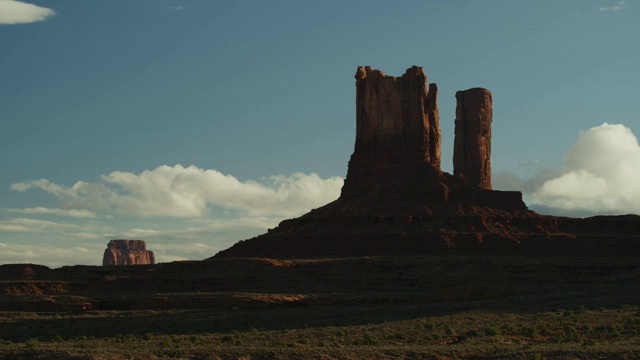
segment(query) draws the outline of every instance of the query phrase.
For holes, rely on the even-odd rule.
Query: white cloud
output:
[[[620,10],[624,8],[625,0],[622,0],[609,7],[602,7],[597,10],[600,12],[615,12]]]
[[[11,0],[0,0],[0,24],[16,24],[29,23],[43,21],[55,15],[55,11],[51,9],[19,1]]]
[[[100,222],[91,220],[78,225],[39,220],[20,218],[0,221],[0,264],[9,263],[35,263],[52,267],[66,265],[100,265],[109,239],[143,239],[147,244],[147,249],[155,252],[157,262],[166,262],[184,260],[200,260],[210,257],[240,240],[250,238],[265,232],[268,227],[275,226],[279,220],[245,217],[226,220],[200,218],[196,220],[178,220],[173,226],[150,219],[135,221],[140,227],[130,227],[117,222],[104,224]],[[103,231],[107,229],[114,231],[108,234]]]
[[[51,221],[31,219],[27,218],[14,218],[16,219],[0,220],[0,231],[15,232],[32,232],[55,231],[74,229],[79,227],[76,225],[64,223],[59,223]]]
[[[65,237],[80,240],[104,240],[109,238],[110,237],[103,235],[105,234],[98,234],[84,231],[81,231],[77,232],[68,232],[64,234]]]
[[[78,264],[100,264],[107,242],[111,239],[144,239],[149,250],[155,251],[157,262],[184,260],[199,260],[210,257],[240,240],[256,236],[275,226],[282,218],[296,216],[338,198],[343,181],[337,177],[322,179],[316,174],[294,174],[290,176],[277,175],[254,181],[241,181],[234,177],[211,170],[176,165],[160,167],[137,174],[126,172],[114,172],[102,177],[102,181],[92,183],[79,181],[71,186],[62,185],[43,179],[12,184],[11,188],[18,192],[41,190],[59,200],[60,209],[37,207],[25,209],[0,209],[6,213],[51,216],[72,216],[61,222],[23,218],[0,220],[0,229],[5,246],[2,250],[12,251],[0,256],[0,263],[31,262],[52,266]],[[91,254],[82,254],[82,259],[70,249],[75,247],[94,249]],[[48,244],[44,253],[35,243]],[[44,256],[48,251],[56,255],[51,258]]]
[[[62,209],[54,208],[34,207],[36,208],[14,209],[2,209],[8,212],[35,215],[55,215],[72,217],[81,218],[94,218],[97,216],[92,212],[87,210],[81,209],[80,210],[74,209]]]
[[[40,188],[54,195],[59,196],[64,195],[65,191],[64,187],[51,182],[45,179],[38,180],[34,180],[26,182],[16,183],[10,185],[11,190],[19,192],[24,192],[31,189],[35,187]]]
[[[189,243],[185,244],[169,243],[155,243],[147,242],[148,244],[147,249],[153,251],[156,259],[156,263],[178,261],[193,259],[204,259],[212,256],[221,249],[219,247],[201,243]]]
[[[68,248],[56,247],[45,245],[29,245],[0,243],[0,264],[29,263],[44,265],[51,267],[58,267],[71,264],[92,265],[101,265],[102,261],[103,249],[96,247],[77,246]]]
[[[196,219],[191,226],[164,229],[148,228],[136,228],[124,231],[111,238],[136,239],[143,239],[147,244],[147,248],[155,252],[157,262],[164,262],[189,259],[194,260],[199,260],[213,256],[217,252],[229,247],[239,240],[246,239],[265,233],[267,229],[276,226],[279,220],[262,217],[242,217],[227,220],[217,219]]]
[[[604,124],[579,133],[579,138],[569,151],[563,163],[563,170],[560,175],[545,181],[531,193],[533,204],[565,211],[587,212],[603,214],[620,214],[631,213],[640,214],[640,146],[637,139],[630,129],[620,124]]]
[[[267,228],[277,225],[277,219],[266,220],[262,218],[241,218],[226,220],[208,219],[200,218],[194,221],[179,220],[173,227],[151,220],[142,220],[134,222],[144,227],[132,227],[116,223],[107,224],[84,222],[79,225],[21,218],[0,221],[0,237],[3,242],[0,246],[0,264],[29,262],[48,266],[77,265],[100,265],[109,239],[143,239],[147,244],[147,249],[155,252],[157,262],[166,262],[184,260],[200,260],[210,257],[241,239],[249,238],[265,232]],[[104,229],[110,229],[114,233],[106,234]],[[76,251],[76,249],[89,249],[90,251]],[[166,227],[158,229],[158,225]]]
[[[339,195],[344,180],[338,177],[323,179],[314,173],[308,174],[296,173],[290,176],[278,175],[265,178],[260,181],[241,181],[230,175],[225,175],[215,170],[206,170],[193,166],[185,167],[181,165],[169,166],[164,165],[152,170],[146,170],[139,174],[117,171],[102,176],[102,182],[94,183],[79,181],[69,188],[43,179],[12,184],[11,189],[22,192],[38,187],[58,198],[63,209],[88,211],[93,213],[140,217],[201,217],[206,215],[212,206],[241,211],[253,217],[263,215],[282,217],[299,215],[311,209],[325,204],[336,199]]]

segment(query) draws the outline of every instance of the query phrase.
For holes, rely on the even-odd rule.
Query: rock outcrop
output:
[[[387,76],[382,71],[363,66],[357,68],[356,79],[356,139],[354,152],[350,160],[347,178],[342,192],[347,198],[377,185],[380,176],[393,172],[406,172],[429,163],[433,169],[440,169],[441,161],[439,115],[437,105],[437,86],[431,83],[427,89],[427,78],[422,68],[415,66],[408,69],[402,77]]]
[[[155,256],[153,252],[154,251],[146,250],[146,242],[142,240],[111,240],[108,244],[108,246],[104,253],[103,260],[103,266],[122,265],[136,265],[155,264]]]
[[[491,190],[490,147],[492,112],[491,93],[485,89],[471,89],[457,94],[455,153],[455,176],[440,170],[440,135],[436,85],[432,84],[427,88],[427,79],[421,68],[413,66],[401,77],[391,77],[369,67],[359,67],[356,76],[356,95],[357,117],[355,146],[340,198],[299,218],[282,221],[277,227],[260,236],[240,242],[216,254],[215,258],[265,257],[281,259],[335,257],[452,254],[489,254],[622,255],[631,253],[639,247],[637,240],[640,236],[640,216],[581,219],[561,218],[541,215],[529,210],[524,203],[520,192]]]
[[[474,88],[464,91],[457,91],[456,96],[457,104],[456,108],[454,154],[453,162],[454,168],[454,175],[463,177],[468,184],[485,189],[491,189],[491,168],[490,164],[491,148],[492,98],[490,90],[480,88]]]

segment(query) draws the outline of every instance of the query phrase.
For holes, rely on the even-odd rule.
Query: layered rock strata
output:
[[[456,107],[454,153],[453,161],[454,169],[454,175],[463,177],[468,184],[485,189],[491,189],[491,167],[490,163],[491,149],[492,98],[490,90],[480,88],[474,88],[464,91],[457,91],[456,96],[457,103]]]
[[[103,256],[103,266],[122,265],[136,265],[155,264],[155,256],[153,252],[154,251],[146,250],[146,242],[142,240],[111,240],[108,244]]]
[[[355,197],[377,185],[380,177],[395,171],[399,176],[414,169],[428,165],[434,170],[439,170],[441,161],[440,145],[441,141],[437,103],[437,84],[430,84],[427,88],[427,78],[422,68],[415,66],[408,69],[402,77],[387,76],[380,70],[360,66],[356,73],[356,136],[355,149],[350,161],[347,177],[342,193],[346,197]]]
[[[629,243],[629,237],[640,238],[640,217],[607,217],[603,219],[568,219],[541,215],[529,210],[524,203],[520,192],[491,190],[490,149],[492,113],[491,93],[485,89],[472,89],[457,93],[455,153],[454,159],[457,176],[442,172],[440,168],[440,135],[436,85],[428,85],[422,68],[413,66],[401,77],[391,77],[369,67],[359,67],[356,74],[356,141],[341,196],[335,201],[295,219],[285,220],[265,234],[239,243],[216,254],[216,258],[248,257],[295,258],[444,254],[505,254],[624,255],[638,249],[638,243]]]

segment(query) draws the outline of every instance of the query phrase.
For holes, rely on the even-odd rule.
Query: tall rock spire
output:
[[[341,195],[338,199],[297,218],[285,220],[265,234],[239,243],[217,254],[216,258],[243,257],[288,258],[436,254],[453,253],[478,253],[497,250],[512,251],[512,245],[529,236],[536,239],[541,235],[557,232],[557,222],[544,222],[545,218],[527,209],[520,192],[491,190],[490,157],[491,122],[492,118],[491,93],[484,89],[473,89],[458,93],[455,146],[455,167],[458,177],[441,171],[441,141],[437,100],[437,86],[428,83],[422,67],[413,66],[400,77],[392,77],[370,67],[358,67],[356,75],[356,142]]]
[[[414,66],[406,70],[405,74],[400,77],[387,76],[382,71],[360,66],[356,74],[356,135],[355,148],[350,163],[343,194],[348,193],[355,182],[360,188],[370,180],[379,180],[381,176],[386,176],[428,167],[432,171],[439,172],[441,161],[439,117],[437,102],[437,86],[431,83],[427,88],[427,78],[422,67]]]
[[[491,166],[490,162],[491,150],[492,97],[491,92],[483,88],[473,88],[465,91],[457,91],[456,96],[457,101],[455,126],[454,155],[453,159],[454,167],[454,175],[463,177],[468,184],[485,189],[491,189]]]

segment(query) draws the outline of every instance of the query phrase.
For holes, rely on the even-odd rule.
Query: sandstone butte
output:
[[[108,244],[103,256],[103,266],[124,265],[136,265],[155,264],[155,256],[153,252],[154,251],[146,250],[146,242],[142,240],[111,240]]]
[[[491,153],[492,97],[488,89],[474,88],[456,93],[454,156],[454,175],[441,171],[441,137],[436,84],[429,84],[422,67],[413,66],[400,77],[393,77],[368,67],[358,67],[356,74],[356,135],[354,151],[349,162],[347,176],[339,199],[298,218],[283,221],[265,234],[238,243],[226,250],[219,252],[214,258],[250,257],[287,258],[315,258],[392,255],[463,254],[520,254],[602,256],[640,255],[640,215],[600,216],[582,219],[541,215],[527,208],[520,192],[492,190],[490,158]]]

